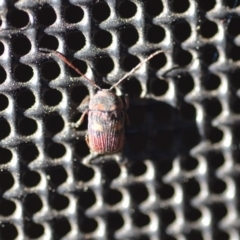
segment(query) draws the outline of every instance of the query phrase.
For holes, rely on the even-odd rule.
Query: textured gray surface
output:
[[[91,0],[16,1],[2,0],[0,4],[0,166],[0,220],[0,239],[112,239],[211,240],[239,240],[239,140],[240,136],[239,63],[240,56],[239,37],[240,10],[238,1],[191,0],[103,1],[96,2]],[[127,128],[125,149],[122,154],[93,158],[99,163],[85,164],[92,157],[85,142],[86,122],[78,129],[70,129],[68,122],[77,121],[80,115],[77,107],[85,96],[94,93],[92,89],[81,84],[80,78],[57,58],[40,52],[40,47],[57,50],[62,53],[99,85],[103,87],[110,86],[145,57],[156,50],[161,49],[165,51],[138,70],[131,79],[122,85],[116,92],[130,95],[130,107],[128,111],[131,123]]]

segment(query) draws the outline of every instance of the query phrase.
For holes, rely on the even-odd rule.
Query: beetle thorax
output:
[[[90,99],[89,106],[89,110],[103,111],[107,111],[122,110],[123,108],[123,103],[120,97],[119,97],[114,93],[111,91],[104,89],[99,91]]]

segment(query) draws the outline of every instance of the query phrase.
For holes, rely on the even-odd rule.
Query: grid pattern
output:
[[[4,0],[0,2],[0,189],[0,239],[69,239],[99,239],[200,240],[239,240],[239,155],[240,124],[239,62],[240,56],[239,44],[240,3],[236,0],[169,0],[122,0],[69,0],[12,1]],[[109,87],[147,56],[160,48],[165,51],[137,70],[130,79],[116,89],[116,94],[129,95],[130,105],[128,110],[130,125],[126,127],[126,142],[123,153],[105,156],[91,154],[85,142],[87,120],[77,129],[72,129],[68,123],[77,121],[81,115],[78,106],[87,95],[93,96],[94,90],[55,56],[41,52],[38,48],[45,48],[61,52],[91,79],[104,89]]]

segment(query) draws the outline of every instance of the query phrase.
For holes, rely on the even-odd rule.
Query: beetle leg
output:
[[[88,113],[88,110],[87,110],[84,112],[83,113],[79,120],[75,123],[70,123],[70,126],[73,127],[78,128],[82,123],[86,114]]]
[[[93,162],[91,161],[95,161],[94,160],[99,154],[94,152],[90,152],[92,153],[83,158],[82,163],[82,164],[89,165]]]
[[[86,96],[81,103],[78,108],[80,112],[84,112],[88,109],[89,105],[90,97],[88,96]]]
[[[85,139],[86,142],[89,148],[89,139],[88,134],[86,134]]]

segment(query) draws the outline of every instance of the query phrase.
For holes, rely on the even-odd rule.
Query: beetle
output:
[[[121,98],[115,94],[112,90],[120,84],[131,75],[139,68],[145,63],[155,56],[164,51],[159,50],[150,55],[136,66],[113,85],[108,89],[102,89],[90,79],[87,77],[78,69],[62,54],[56,51],[51,50],[42,48],[41,47],[40,51],[49,53],[54,55],[58,57],[70,67],[75,70],[78,74],[85,78],[94,88],[98,89],[97,93],[94,96],[85,98],[80,105],[80,109],[83,113],[79,120],[75,123],[70,123],[74,127],[79,127],[82,123],[86,115],[88,114],[88,128],[86,136],[86,140],[87,144],[92,152],[99,154],[112,154],[121,151],[124,145],[125,137],[125,124],[128,118],[126,111],[128,107],[127,101],[123,102]]]

